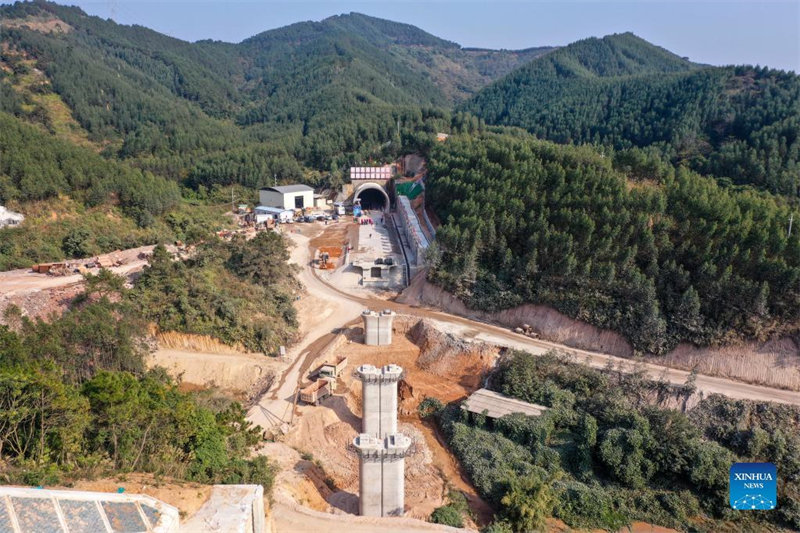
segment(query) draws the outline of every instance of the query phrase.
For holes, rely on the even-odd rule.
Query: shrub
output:
[[[430,520],[432,522],[458,528],[462,528],[464,525],[463,517],[460,511],[450,504],[436,508],[431,515]]]
[[[420,417],[424,419],[432,416],[437,417],[445,407],[439,399],[432,397],[425,397],[418,406],[418,413]]]
[[[555,515],[571,527],[580,528],[602,528],[612,531],[620,530],[629,523],[629,519],[616,509],[607,491],[599,486],[591,487],[579,482],[567,482],[563,487],[556,500]]]

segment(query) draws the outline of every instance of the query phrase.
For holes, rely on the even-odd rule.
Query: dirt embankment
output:
[[[128,473],[119,476],[89,480],[78,480],[66,487],[52,487],[55,489],[64,488],[68,490],[77,490],[116,493],[121,486],[127,492],[151,496],[177,508],[182,517],[192,516],[208,499],[213,486],[203,484],[157,477],[151,474],[139,473]]]
[[[465,341],[435,328],[428,320],[420,320],[408,331],[408,336],[420,349],[420,355],[416,363],[418,367],[425,371],[438,376],[451,379],[455,377],[467,378],[469,382],[461,384],[466,388],[473,389],[480,387],[480,379],[497,353],[497,349],[483,343]]]
[[[147,357],[147,363],[149,367],[159,366],[165,368],[172,377],[178,380],[185,386],[216,387],[249,405],[265,392],[285,368],[286,363],[267,356],[239,351],[204,336],[169,332],[157,334],[159,348]]]
[[[569,317],[548,306],[527,304],[496,313],[491,313],[469,309],[463,302],[451,294],[425,281],[424,274],[419,274],[397,300],[410,305],[426,305],[468,318],[500,324],[511,328],[529,324],[543,339],[579,349],[595,351],[626,358],[633,358],[633,350],[629,342],[621,335],[613,331],[602,329]],[[739,380],[744,382],[800,391],[800,342],[790,338],[781,338],[762,343],[748,342],[718,348],[708,347],[699,348],[684,342],[665,356],[648,358],[654,363],[684,370],[695,370],[701,374]]]

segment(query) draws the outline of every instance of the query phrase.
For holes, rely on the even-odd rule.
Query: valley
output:
[[[744,64],[707,64],[628,31],[546,42],[545,35],[567,35],[573,24],[561,20],[557,33],[529,33],[516,49],[466,46],[411,25],[354,12],[277,25],[271,21],[233,43],[206,38],[192,42],[57,3],[40,0],[0,5],[0,460],[0,531],[111,531],[302,533],[309,531],[477,531],[485,533],[556,531],[781,533],[800,530],[800,80],[796,71]],[[731,469],[767,464],[778,474],[773,493],[734,495]],[[464,4],[465,14],[486,6]],[[211,6],[190,4],[201,15]]]

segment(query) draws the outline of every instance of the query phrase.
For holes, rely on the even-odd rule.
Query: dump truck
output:
[[[52,263],[42,263],[33,265],[32,268],[33,272],[54,275],[64,275],[66,272],[67,264],[63,262],[56,262]]]
[[[326,362],[319,366],[311,373],[311,377],[326,377],[336,379],[342,372],[347,365],[347,356],[342,355],[337,357],[333,362]]]
[[[327,379],[320,379],[300,391],[300,399],[304,402],[308,404],[318,405],[319,402],[333,393],[333,384]]]

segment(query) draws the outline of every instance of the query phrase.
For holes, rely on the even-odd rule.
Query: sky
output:
[[[472,47],[516,49],[543,45],[564,45],[583,38],[630,31],[651,42],[696,62],[716,65],[753,64],[800,72],[800,0],[764,1],[723,0],[709,1],[674,0],[668,1],[533,0],[523,1],[432,0],[427,2],[395,0],[349,1],[334,0],[200,1],[178,0],[59,0],[59,3],[77,5],[90,14],[112,19],[121,24],[139,24],[187,41],[207,39],[237,42],[263,31],[306,20],[320,20],[329,16],[353,11],[414,25],[439,37]]]

